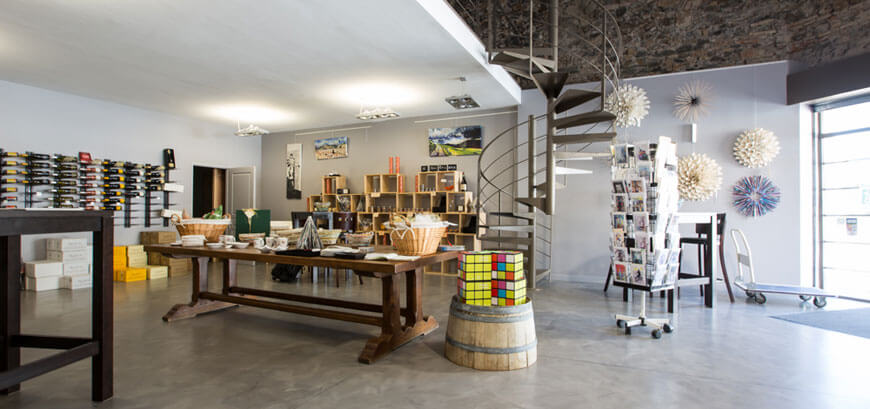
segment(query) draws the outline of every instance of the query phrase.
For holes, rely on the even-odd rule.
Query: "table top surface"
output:
[[[203,246],[191,247],[174,246],[167,244],[145,245],[143,249],[147,252],[156,252],[169,255],[216,258],[267,262],[277,264],[289,264],[348,269],[364,272],[394,274],[410,271],[435,263],[452,260],[458,257],[459,252],[455,251],[440,252],[423,256],[413,261],[357,260],[332,257],[307,257],[279,255],[272,253],[262,253],[258,250],[250,247],[245,249],[211,249]],[[381,253],[396,253],[391,246],[376,246],[375,251]]]

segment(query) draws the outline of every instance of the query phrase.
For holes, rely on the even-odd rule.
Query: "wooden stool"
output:
[[[679,278],[698,278],[704,276],[703,260],[705,259],[708,248],[708,244],[710,240],[710,224],[698,224],[696,228],[697,237],[684,237],[680,239],[680,248],[683,249],[683,244],[696,245],[698,254],[698,274],[683,273],[680,267]],[[726,219],[725,213],[717,213],[717,234],[719,253],[719,259],[722,273],[731,304],[735,302],[725,264],[724,255],[724,235]],[[704,296],[703,286],[699,286],[700,294]],[[680,266],[684,252],[680,251]],[[676,294],[679,296],[679,287]],[[715,281],[715,276],[710,279]]]

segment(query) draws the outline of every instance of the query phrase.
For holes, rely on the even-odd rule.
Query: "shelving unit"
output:
[[[405,175],[392,173],[394,174],[386,173],[388,174],[370,174],[364,176],[364,194],[377,193],[400,193],[404,192],[405,180]]]
[[[339,175],[332,176],[323,176],[321,179],[321,195],[337,194],[337,189],[343,189],[347,188],[346,177]]]
[[[435,171],[433,172],[421,172],[417,173],[415,191],[418,192],[459,192],[461,182],[463,175],[463,171]]]

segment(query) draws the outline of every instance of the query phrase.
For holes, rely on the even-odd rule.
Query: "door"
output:
[[[819,217],[817,248],[820,284],[825,289],[844,295],[870,299],[870,264],[863,258],[870,250],[870,101],[844,106],[836,106],[821,110],[818,115],[817,135],[819,190],[817,194]]]
[[[244,167],[227,169],[227,209],[232,217],[235,217],[236,210],[252,208],[256,208],[255,173],[255,167]]]

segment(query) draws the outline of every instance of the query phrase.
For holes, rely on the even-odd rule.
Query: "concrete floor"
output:
[[[371,366],[356,362],[366,339],[377,334],[375,327],[244,307],[168,324],[159,319],[173,304],[188,301],[190,277],[115,285],[115,398],[101,404],[90,403],[90,361],[80,362],[24,383],[20,392],[0,398],[0,408],[426,408],[558,408],[581,407],[608,408],[870,408],[870,388],[866,387],[866,372],[870,365],[870,340],[768,318],[775,315],[815,309],[791,297],[771,295],[763,307],[740,298],[730,305],[721,287],[716,311],[703,308],[696,291],[683,291],[676,332],[654,341],[643,328],[626,337],[615,326],[611,314],[628,311],[617,289],[604,296],[599,285],[556,283],[533,293],[538,338],[538,364],[515,372],[482,372],[457,366],[442,357],[450,296],[456,291],[452,278],[426,276],[424,311],[435,316],[442,325],[436,332],[403,347]],[[86,336],[89,332],[89,290],[24,293],[24,332]],[[374,281],[337,288],[320,283],[277,284],[267,281],[263,265],[255,270],[240,266],[240,284],[310,294],[378,302],[381,288]],[[651,316],[665,309],[665,302],[656,297],[650,306]],[[832,299],[828,308],[847,308],[859,305]],[[28,350],[23,354],[26,361],[42,356],[44,352]]]

